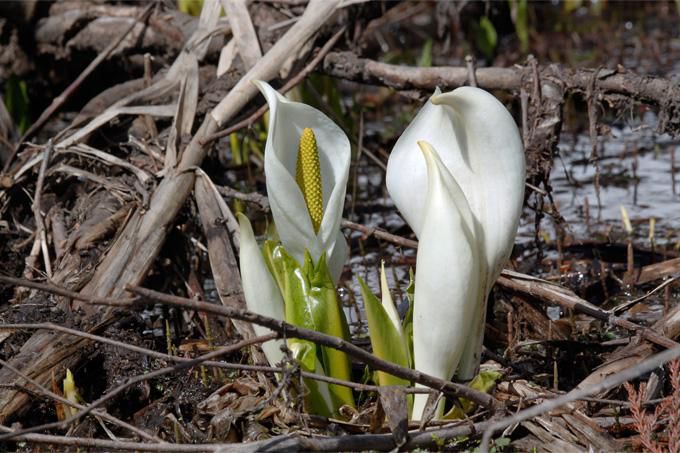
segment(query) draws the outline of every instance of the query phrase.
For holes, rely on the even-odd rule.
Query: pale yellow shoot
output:
[[[299,143],[296,170],[296,181],[302,192],[312,223],[315,233],[318,233],[323,216],[323,192],[319,156],[315,134],[311,128],[305,128],[302,132]]]
[[[72,372],[67,368],[65,378],[63,381],[63,393],[66,399],[73,403],[79,403],[81,399],[76,386]],[[65,411],[72,416],[78,412],[77,408],[70,406],[65,406]]]

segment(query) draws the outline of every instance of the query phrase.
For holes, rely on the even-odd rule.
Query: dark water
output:
[[[589,137],[564,135],[559,145],[560,157],[554,164],[551,180],[554,196],[560,213],[568,223],[570,231],[576,237],[588,237],[588,220],[600,228],[609,225],[619,229],[623,228],[621,206],[627,211],[634,229],[633,235],[638,238],[649,234],[649,220],[655,218],[657,239],[673,240],[680,224],[680,183],[677,179],[678,162],[673,169],[674,154],[679,157],[680,141],[667,135],[657,135],[654,131],[657,119],[651,114],[647,114],[642,122],[634,126],[612,127],[610,136],[599,140],[599,207],[597,189],[595,184],[596,166],[589,161],[592,145]],[[586,203],[589,207],[589,220],[586,216]]]

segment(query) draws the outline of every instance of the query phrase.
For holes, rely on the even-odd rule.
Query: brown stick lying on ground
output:
[[[674,82],[664,78],[639,75],[622,68],[616,69],[574,69],[554,64],[538,68],[540,78],[549,78],[557,80],[564,85],[567,93],[587,93],[596,71],[595,86],[603,96],[614,95],[621,95],[645,102],[650,102],[663,107],[669,106],[667,127],[659,128],[663,131],[671,125],[680,126],[680,87]],[[469,72],[468,67],[434,67],[424,68],[395,65],[358,57],[350,52],[334,52],[328,54],[324,61],[324,72],[335,77],[400,89],[415,89],[433,90],[437,87],[450,88],[461,86],[468,82]],[[477,68],[475,73],[478,86],[488,90],[501,90],[516,91],[520,89],[525,79],[531,81],[532,76],[530,68],[516,66],[508,68]]]
[[[284,337],[303,338],[342,351],[380,371],[384,371],[444,392],[453,396],[464,397],[481,405],[492,409],[498,406],[498,402],[491,396],[486,393],[475,390],[466,386],[436,378],[412,369],[406,368],[381,359],[354,345],[339,338],[289,324],[285,322],[228,306],[221,306],[165,294],[139,287],[130,287],[130,291],[147,299],[167,304],[218,315],[264,326],[270,328]],[[51,292],[86,302],[95,305],[102,305],[112,307],[130,307],[136,304],[147,302],[138,298],[128,299],[97,297],[91,297],[50,285],[42,284],[9,277],[0,276],[0,281],[20,286],[24,286]]]

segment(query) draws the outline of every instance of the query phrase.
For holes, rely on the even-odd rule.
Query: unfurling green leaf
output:
[[[474,377],[468,386],[473,389],[481,392],[488,393],[493,389],[496,383],[502,376],[502,374],[496,371],[481,371],[478,375]],[[460,406],[454,406],[444,417],[444,419],[463,419],[467,413],[471,412],[475,407],[473,402],[464,398],[459,398]]]
[[[13,75],[7,79],[5,84],[4,97],[5,107],[12,117],[18,128],[22,135],[29,127],[31,123],[30,114],[30,104],[28,94],[28,90],[26,82]]]
[[[418,63],[418,67],[432,67],[432,56],[433,40],[430,38],[426,40],[423,46],[420,57]]]
[[[267,241],[263,248],[266,263],[280,288],[284,300],[286,321],[292,324],[344,339],[349,340],[349,329],[330,274],[323,253],[316,266],[307,252],[303,267],[286,252],[283,246]],[[351,367],[349,359],[345,353],[332,348],[322,346],[318,347],[313,343],[305,340],[289,340],[290,348],[296,350],[296,357],[301,363],[304,369],[323,373],[331,377],[351,381]],[[332,402],[332,412],[334,416],[342,405],[355,406],[351,388],[332,384],[327,388]],[[316,412],[320,402],[314,400],[320,397],[313,388],[322,388],[326,384],[306,382],[310,390],[309,405]]]
[[[520,49],[522,53],[527,53],[529,48],[529,40],[528,9],[527,0],[509,0],[512,20],[515,26],[516,33],[520,44]]]
[[[492,21],[486,16],[482,16],[477,27],[476,40],[477,46],[487,59],[492,59],[497,43],[497,33]]]
[[[380,358],[397,364],[410,369],[410,361],[406,342],[400,329],[393,323],[380,300],[375,296],[360,277],[357,277],[359,282],[367,317],[372,348],[375,355]],[[408,385],[409,381],[378,370],[377,374],[377,383],[384,386],[391,385]]]
[[[179,10],[184,13],[194,16],[199,16],[201,12],[203,5],[203,0],[177,0],[177,5]]]

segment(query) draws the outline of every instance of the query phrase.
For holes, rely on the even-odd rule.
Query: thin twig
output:
[[[233,444],[149,444],[138,442],[116,441],[77,437],[68,437],[38,434],[17,435],[15,441],[93,448],[104,450],[117,450],[163,452],[212,452],[229,453],[234,452],[243,453],[263,451],[342,451],[391,450],[396,447],[393,434],[369,434],[305,438],[297,434],[278,436],[266,440]],[[486,421],[474,424],[467,422],[459,423],[452,426],[430,430],[409,432],[409,440],[402,448],[407,449],[436,447],[441,449],[441,444],[455,441],[461,436],[474,436],[488,427],[491,423]],[[0,429],[7,430],[10,428],[2,427]]]
[[[546,413],[556,409],[568,403],[611,389],[648,372],[680,357],[680,346],[662,352],[636,365],[611,376],[594,385],[581,388],[577,388],[562,396],[548,400],[543,403],[524,410],[515,414],[492,423],[484,432],[480,447],[482,453],[488,453],[488,445],[492,435],[496,432],[507,427]]]
[[[105,301],[108,299],[85,295],[77,292],[71,291],[56,285],[41,283],[23,279],[2,275],[0,275],[0,282],[39,290],[65,297],[69,299],[85,301],[95,304],[100,300]],[[120,301],[125,302],[132,302],[134,298],[121,298]]]
[[[41,245],[38,247],[42,253],[45,271],[48,278],[52,278],[52,271],[50,261],[45,224],[42,211],[41,201],[45,178],[53,146],[51,138],[46,145],[38,175],[32,208],[36,224],[35,239]]]
[[[611,311],[614,313],[620,313],[626,310],[630,307],[640,302],[669,285],[680,279],[680,276],[674,276],[676,277],[669,278],[665,280],[655,288],[643,295],[637,298],[623,303],[612,308]]]
[[[133,352],[171,362],[185,363],[193,359],[171,355],[101,336],[66,327],[49,322],[42,323],[27,323],[5,324],[0,325],[0,330],[50,330],[64,333],[84,338],[123,349]],[[283,367],[275,367],[264,365],[253,365],[207,360],[201,364],[204,366],[236,370],[256,372],[263,372],[271,374],[281,373],[287,370]],[[358,391],[373,392],[379,391],[379,387],[374,385],[362,384],[304,371],[300,371],[303,377],[352,388]],[[409,387],[405,389],[405,393],[432,393],[433,389]]]
[[[270,212],[270,205],[267,197],[257,192],[244,193],[230,187],[215,185],[218,191],[223,197],[236,199],[255,204],[264,212]]]
[[[135,27],[138,23],[146,21],[152,10],[155,6],[155,2],[151,2],[147,7],[143,9],[127,28],[98,55],[83,71],[60,95],[53,99],[51,104],[29,128],[20,139],[4,166],[3,173],[8,172],[11,164],[22,144],[24,142],[32,137],[40,130],[53,114],[59,110],[68,99],[73,95],[83,82],[103,61],[107,59],[110,55]]]
[[[297,74],[287,82],[279,91],[284,94],[302,82],[307,75],[312,72],[334,46],[345,30],[344,26],[333,35],[319,51],[315,57]],[[268,111],[268,104],[265,104],[247,118],[223,130],[210,135],[204,138],[200,143],[204,145],[218,139],[229,135],[241,129],[251,126]]]
[[[45,221],[43,217],[41,202],[43,187],[45,183],[45,176],[52,152],[52,139],[47,142],[38,174],[38,181],[36,185],[31,208],[35,219],[35,231],[34,238],[35,242],[28,257],[26,259],[26,267],[24,271],[24,277],[29,278],[33,278],[33,269],[35,269],[40,254],[42,254],[45,268],[45,273],[48,277],[52,277],[52,267],[50,263],[50,255],[47,246],[47,235],[45,232]]]
[[[351,343],[336,337],[300,327],[279,320],[226,306],[219,306],[215,304],[200,302],[185,298],[165,294],[144,288],[136,287],[127,287],[129,291],[154,301],[236,319],[261,325],[281,334],[286,337],[299,338],[309,340],[321,345],[342,351],[376,369],[423,385],[440,391],[450,396],[466,398],[484,407],[495,409],[499,404],[492,396],[465,386],[431,376],[416,370],[403,367],[381,359]],[[99,300],[92,303],[114,306],[122,306],[129,307],[142,301],[124,302],[114,299]]]
[[[478,86],[476,75],[476,61],[472,55],[466,55],[465,60],[466,66],[468,73],[468,81],[470,86],[474,87]]]
[[[538,279],[530,280],[525,280],[517,278],[507,278],[507,274],[501,276],[497,279],[497,283],[504,288],[516,291],[549,301],[566,308],[571,309],[616,326],[639,333],[642,337],[653,343],[666,348],[671,348],[680,347],[680,344],[658,333],[651,329],[634,323],[619,317],[611,313],[592,306],[574,294],[567,293],[565,290],[558,286],[547,282],[542,282]]]
[[[345,219],[343,219],[341,223],[342,227],[351,229],[362,232],[366,236],[373,236],[404,247],[416,249],[419,242],[389,233],[380,229],[368,227]]]

